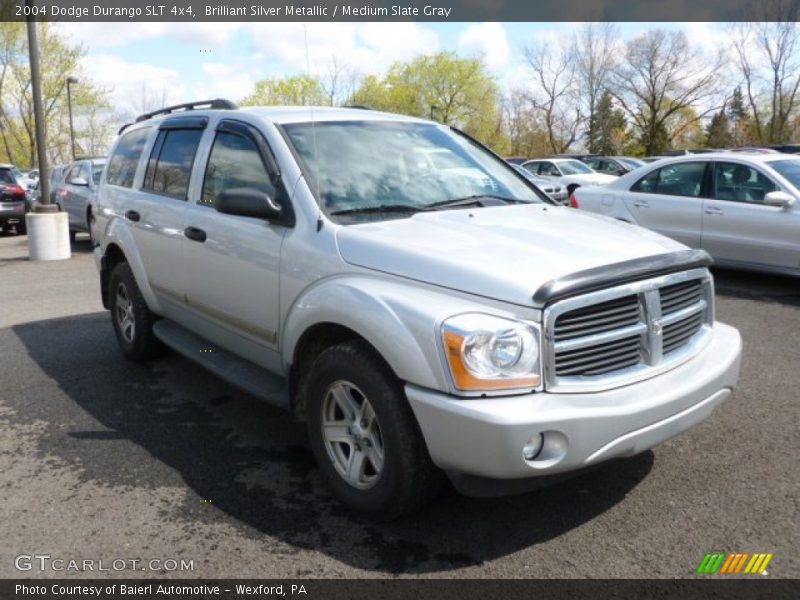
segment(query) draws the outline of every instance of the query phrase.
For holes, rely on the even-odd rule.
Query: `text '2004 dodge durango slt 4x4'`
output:
[[[142,116],[122,130],[110,156],[97,197],[96,248],[103,297],[124,355],[136,361],[154,356],[163,343],[260,398],[282,406],[307,424],[310,443],[324,478],[337,497],[352,508],[389,518],[408,512],[436,496],[446,475],[464,493],[487,494],[515,489],[537,477],[574,471],[611,458],[640,453],[702,421],[730,394],[738,378],[741,344],[738,332],[714,319],[714,293],[707,254],[638,227],[556,206],[495,154],[454,128],[418,119],[355,108],[238,108],[226,100],[175,106]]]

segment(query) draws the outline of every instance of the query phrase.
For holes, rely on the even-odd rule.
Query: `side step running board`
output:
[[[233,385],[273,405],[288,408],[289,398],[287,380],[264,369],[221,348],[214,346],[204,339],[170,320],[162,319],[154,323],[153,330],[155,334],[163,343],[177,352]]]

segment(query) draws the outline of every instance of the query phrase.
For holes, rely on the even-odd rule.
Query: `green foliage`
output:
[[[51,162],[64,162],[70,158],[66,79],[70,76],[78,77],[79,83],[71,86],[76,139],[79,154],[83,146],[98,147],[101,138],[106,144],[110,138],[111,125],[99,132],[96,118],[91,128],[82,116],[108,109],[107,92],[97,87],[80,72],[79,61],[86,53],[81,45],[71,45],[47,22],[38,23],[38,33],[43,104],[46,126],[47,153]],[[25,22],[0,22],[0,162],[10,162],[25,167],[37,165],[31,81]]]
[[[729,118],[724,109],[714,114],[706,129],[707,137],[706,143],[708,147],[715,148],[727,148],[733,145],[733,137],[731,131]]]
[[[620,154],[627,139],[626,122],[624,112],[614,106],[612,95],[606,89],[595,107],[594,117],[587,135],[587,144],[589,152],[607,155]]]
[[[303,106],[317,106],[327,104],[329,100],[323,87],[319,80],[306,75],[296,75],[298,76],[269,78],[256,83],[254,91],[239,102],[243,106],[261,106],[280,105]]]
[[[474,137],[503,151],[509,146],[503,132],[500,105],[499,87],[480,59],[461,58],[453,53],[442,52],[434,55],[422,56],[406,63],[395,63],[382,78],[374,75],[365,78],[353,96],[353,103],[365,105],[372,108],[432,119],[448,125],[459,127]]]

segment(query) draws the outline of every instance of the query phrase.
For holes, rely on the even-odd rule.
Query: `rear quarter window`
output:
[[[132,187],[137,166],[150,130],[146,128],[130,131],[120,139],[108,163],[108,172],[106,178],[106,183],[124,187]]]

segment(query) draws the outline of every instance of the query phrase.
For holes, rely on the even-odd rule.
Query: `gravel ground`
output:
[[[798,280],[717,270],[717,318],[740,328],[745,344],[740,388],[707,422],[653,450],[534,493],[494,500],[474,500],[449,492],[425,511],[389,525],[370,522],[343,509],[324,489],[305,441],[303,427],[174,355],[141,366],[125,361],[117,349],[108,314],[101,307],[96,269],[87,240],[78,240],[69,261],[35,263],[28,261],[25,237],[0,236],[0,529],[0,577],[65,575],[64,571],[16,571],[13,560],[20,554],[49,554],[53,558],[101,560],[108,566],[115,559],[193,560],[192,572],[126,570],[102,576],[259,577],[463,577],[467,578],[594,577],[690,577],[707,550],[774,552],[769,577],[800,576],[798,508],[800,384],[800,287]],[[89,570],[77,576],[102,575]]]

